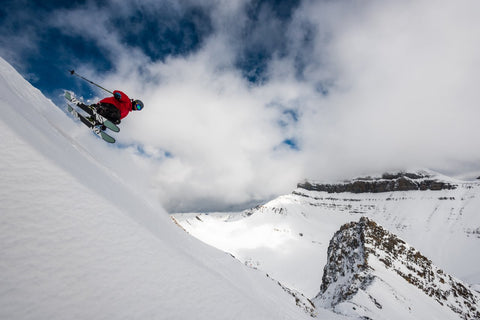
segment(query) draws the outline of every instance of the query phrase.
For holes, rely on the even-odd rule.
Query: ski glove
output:
[[[115,92],[114,95],[114,96],[117,100],[121,100],[121,94],[119,92]]]

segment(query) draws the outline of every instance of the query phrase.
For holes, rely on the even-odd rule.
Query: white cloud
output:
[[[279,28],[278,21],[266,21],[255,39],[236,40],[247,21],[243,10],[244,2],[217,1],[211,14],[214,31],[196,52],[154,63],[137,49],[126,46],[115,32],[105,27],[104,10],[85,18],[84,24],[98,23],[93,32],[85,35],[103,46],[107,54],[115,56],[116,73],[106,75],[92,74],[110,88],[121,89],[133,98],[141,98],[145,103],[145,111],[133,114],[123,122],[121,140],[126,143],[139,143],[153,153],[169,152],[174,156],[146,161],[151,180],[144,188],[153,188],[168,210],[199,210],[243,203],[290,191],[303,178],[320,179],[411,167],[427,167],[461,173],[460,163],[470,163],[480,160],[479,91],[480,57],[480,21],[476,15],[480,5],[475,1],[448,2],[410,1],[395,2],[375,1],[356,3],[349,1],[323,2],[305,1],[285,27],[286,55],[276,55],[269,61],[267,82],[258,86],[248,83],[234,64],[246,46],[264,41],[267,48],[275,47],[267,37]],[[73,12],[59,24],[79,27],[74,32],[84,30],[73,17],[84,16],[84,10]],[[293,150],[281,142],[295,138],[300,150]],[[288,118],[284,110],[294,110],[296,119]]]
[[[290,168],[291,174],[286,173],[284,168],[293,165],[289,156],[283,157],[277,156],[286,151],[276,150],[285,138],[277,120],[281,118],[281,110],[267,106],[281,94],[274,90],[270,92],[261,88],[251,87],[235,69],[218,70],[214,58],[209,55],[207,47],[204,53],[185,58],[172,59],[162,66],[159,74],[161,85],[152,89],[150,93],[142,96],[147,107],[142,113],[134,114],[123,132],[139,142],[170,151],[174,156],[158,166],[157,170],[158,184],[162,184],[165,189],[179,189],[178,194],[171,194],[167,191],[161,202],[188,202],[187,196],[196,197],[200,200],[225,204],[238,203],[265,198],[277,192],[288,191],[284,184],[285,179],[289,179],[289,188],[293,188],[299,169],[297,165]]]
[[[324,28],[317,36],[316,50],[329,61],[328,67],[335,71],[335,85],[328,98],[317,102],[321,109],[315,116],[306,118],[303,127],[309,148],[309,163],[319,163],[317,170],[311,170],[311,175],[340,175],[414,166],[432,167],[446,170],[458,165],[457,161],[480,158],[479,150],[476,146],[480,132],[475,122],[479,115],[477,104],[480,97],[476,89],[480,65],[478,60],[480,45],[478,33],[480,23],[472,12],[477,12],[479,4],[466,0],[459,3],[418,1],[412,2],[390,2],[370,1],[361,8],[350,8],[337,2],[334,8],[326,8],[320,4],[309,7],[305,11],[311,21]],[[340,13],[326,27],[324,17],[325,11]]]

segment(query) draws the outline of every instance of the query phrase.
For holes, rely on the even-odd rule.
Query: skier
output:
[[[126,94],[120,91],[116,90],[112,92],[84,77],[74,72],[74,70],[70,70],[70,74],[78,77],[92,84],[109,93],[113,94],[113,97],[108,97],[101,100],[96,104],[94,104],[89,107],[79,101],[75,103],[86,111],[91,114],[88,109],[95,109],[98,114],[106,118],[115,124],[120,124],[121,120],[127,116],[130,111],[139,111],[143,109],[144,105],[142,101],[130,99]],[[95,117],[90,117],[90,121],[94,122]],[[70,93],[67,99],[71,101]]]
[[[112,97],[108,97],[101,100],[96,104],[89,106],[96,109],[98,113],[114,123],[115,124],[120,124],[121,120],[127,116],[130,111],[139,111],[143,109],[144,105],[142,101],[130,99],[126,94],[120,91],[115,90]]]

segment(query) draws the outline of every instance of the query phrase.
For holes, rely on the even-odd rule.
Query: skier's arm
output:
[[[123,102],[129,102],[129,99],[123,92],[116,90],[113,93],[113,94],[115,98],[116,99]]]

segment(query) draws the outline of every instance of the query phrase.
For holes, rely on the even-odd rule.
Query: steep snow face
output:
[[[400,236],[449,273],[472,285],[480,284],[480,252],[478,248],[480,244],[480,182],[460,181],[429,172],[426,179],[438,181],[453,187],[437,190],[392,191],[377,193],[353,193],[349,192],[335,193],[298,188],[291,194],[279,197],[262,206],[241,213],[181,214],[174,216],[188,232],[209,244],[231,253],[246,264],[265,271],[289,287],[298,290],[308,297],[312,297],[317,294],[322,278],[322,273],[318,268],[325,265],[328,245],[332,236],[342,225],[362,216],[369,217],[390,231]]]
[[[67,116],[27,82],[4,61],[0,58],[0,138],[2,145],[0,162],[0,319],[228,319],[234,317],[240,319],[301,319],[310,317],[297,306],[294,298],[263,273],[249,269],[228,255],[194,240],[173,224],[165,211],[153,201],[137,192],[134,179],[128,180],[140,172],[125,172],[121,175],[113,169],[122,161],[127,161],[119,149],[109,147]],[[336,317],[332,312],[325,311],[326,317]]]
[[[329,244],[327,265],[325,265],[320,293],[313,301],[318,306],[330,307],[340,313],[378,319],[428,319],[480,319],[480,293],[470,290],[466,284],[447,274],[436,266],[418,251],[368,218],[361,218],[359,222],[354,222],[344,225],[335,234]],[[396,314],[391,314],[390,310],[397,310]]]

